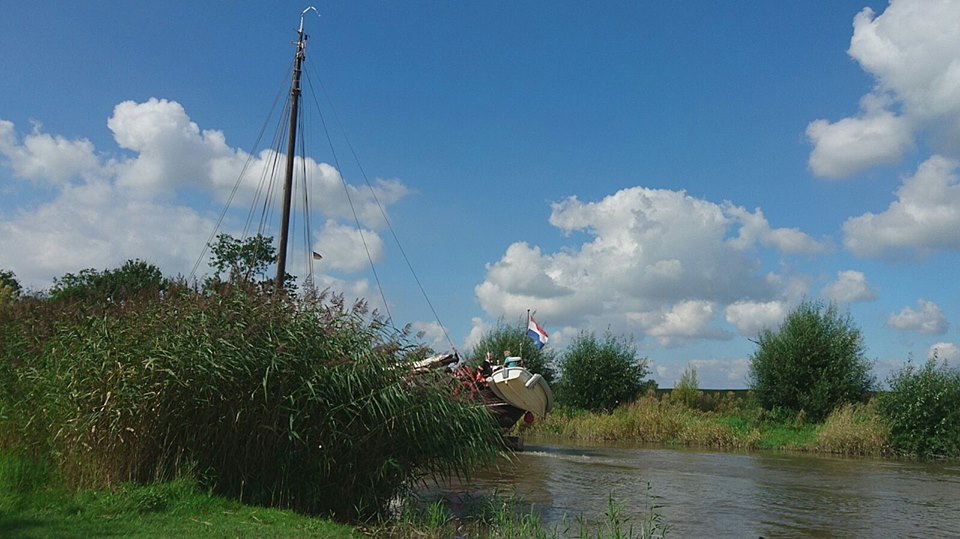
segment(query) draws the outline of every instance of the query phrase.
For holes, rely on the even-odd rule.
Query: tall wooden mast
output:
[[[307,8],[301,13],[294,68],[290,92],[291,100],[286,166],[283,189],[283,199],[275,291],[283,290],[286,271],[286,265],[294,167],[295,159],[299,108],[301,68],[305,55],[306,37],[303,28],[304,15],[311,10],[316,11],[312,6]]]

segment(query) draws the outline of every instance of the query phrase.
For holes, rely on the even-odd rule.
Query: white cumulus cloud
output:
[[[248,208],[258,191],[263,192],[261,181],[283,158],[271,149],[254,156],[227,145],[222,131],[201,129],[177,102],[153,98],[141,103],[127,101],[117,105],[107,124],[120,151],[100,153],[87,138],[73,140],[44,132],[38,123],[29,134],[19,137],[13,123],[0,119],[0,165],[8,168],[14,176],[46,186],[45,199],[32,199],[16,213],[0,216],[0,267],[11,268],[26,286],[37,289],[48,288],[53,278],[88,267],[102,269],[116,266],[133,257],[157,264],[167,275],[189,274],[205,243],[223,203],[241,177],[234,206]],[[383,210],[409,192],[399,180],[374,180],[373,190],[347,185],[353,205],[349,204],[339,173],[330,165],[298,156],[296,170],[309,173],[311,209],[328,222],[318,236],[319,250],[328,256],[325,268],[349,272],[366,267],[366,254],[357,259],[359,236],[336,220],[365,224],[364,236],[375,261],[383,255],[382,240],[374,230],[384,225]],[[316,278],[348,293],[368,288],[364,282],[348,282],[326,275]],[[230,216],[222,230],[229,232]]]
[[[927,255],[937,250],[960,250],[960,182],[956,173],[958,162],[941,156],[934,156],[920,165],[916,173],[906,179],[896,193],[898,199],[891,203],[886,211],[878,214],[868,213],[848,219],[843,225],[844,246],[858,256],[876,258],[900,258]]]
[[[93,145],[88,139],[69,140],[63,137],[43,133],[41,125],[35,124],[31,133],[18,140],[13,122],[0,120],[0,154],[17,177],[57,185],[63,185],[71,181],[101,177],[105,174],[105,165],[95,153]]]
[[[833,123],[821,119],[813,122],[807,127],[806,134],[814,146],[809,159],[810,169],[818,176],[830,178],[845,178],[872,166],[897,163],[907,151],[913,147],[913,140],[906,121],[887,111],[881,111],[854,118],[846,118]]]
[[[810,167],[816,175],[841,179],[875,165],[895,163],[914,146],[914,140],[921,134],[928,135],[928,141],[940,153],[953,157],[960,156],[960,68],[960,3],[940,0],[892,0],[883,13],[878,15],[870,8],[864,8],[854,19],[854,31],[848,52],[875,81],[874,89],[861,99],[859,115],[832,122],[817,119],[808,126],[807,135],[814,147],[810,157]]]
[[[940,361],[943,361],[952,366],[960,366],[960,347],[953,343],[943,342],[939,342],[930,346],[928,353],[928,358],[935,358]]]
[[[710,325],[716,317],[716,308],[713,303],[701,300],[692,300],[678,303],[670,307],[657,311],[638,313],[626,313],[627,319],[636,323],[643,329],[645,334],[656,338],[657,342],[663,346],[678,346],[687,342],[692,339],[728,339],[731,335]]]
[[[738,301],[726,307],[725,312],[726,321],[736,327],[739,334],[748,337],[755,337],[764,329],[774,329],[781,323],[787,314],[788,304],[783,301],[756,302],[750,301]]]
[[[751,212],[728,202],[719,204],[692,197],[681,191],[635,187],[622,190],[595,202],[582,202],[574,196],[553,204],[550,223],[565,233],[583,232],[589,238],[577,247],[548,252],[524,242],[514,242],[497,262],[488,265],[485,278],[475,289],[477,300],[488,315],[496,318],[533,308],[552,323],[570,327],[609,327],[619,333],[637,332],[672,345],[694,339],[729,338],[729,334],[712,323],[725,306],[740,301],[763,303],[794,296],[799,281],[788,275],[763,274],[759,252],[763,251],[782,255],[822,253],[828,246],[795,229],[772,228],[760,209]]]
[[[903,308],[900,313],[889,315],[887,325],[892,328],[903,331],[908,331],[930,335],[941,335],[947,332],[948,323],[940,308],[935,303],[922,299],[917,299],[917,310],[907,307]]]
[[[361,230],[329,220],[318,233],[314,245],[314,251],[322,254],[322,265],[329,268],[348,272],[356,272],[367,268],[370,264],[379,262],[383,255],[383,240],[375,232],[368,230]]]
[[[827,284],[822,291],[822,296],[831,301],[842,304],[870,301],[876,299],[877,293],[868,283],[865,276],[862,272],[849,270],[837,272],[837,279]]]

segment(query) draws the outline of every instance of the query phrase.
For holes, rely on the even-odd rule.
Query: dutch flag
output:
[[[529,318],[528,325],[527,336],[531,339],[538,350],[543,348],[543,347],[548,341],[548,333],[531,317]]]

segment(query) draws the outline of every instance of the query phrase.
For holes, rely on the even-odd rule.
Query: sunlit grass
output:
[[[764,449],[810,451],[841,454],[882,455],[888,448],[889,429],[877,413],[875,406],[849,405],[838,408],[821,424],[810,423],[802,413],[791,417],[780,417],[766,413],[746,400],[738,406],[726,403],[712,411],[694,409],[675,399],[647,395],[634,402],[620,407],[610,413],[598,414],[560,410],[524,431],[529,434],[551,436],[572,440],[635,442],[723,449]]]
[[[869,404],[845,405],[833,412],[817,430],[815,444],[819,450],[842,454],[857,455],[877,455],[885,453],[890,449],[891,427],[878,413],[872,400]]]
[[[63,484],[48,465],[0,454],[0,537],[35,538],[80,538],[118,536],[129,537],[256,537],[260,538],[319,537],[335,539],[360,538],[361,534],[353,528],[322,519],[312,518],[281,510],[243,505],[202,491],[194,481],[183,479],[144,486],[125,484],[114,490],[95,490],[73,491]]]

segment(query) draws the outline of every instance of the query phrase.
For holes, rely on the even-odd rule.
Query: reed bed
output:
[[[890,425],[877,413],[876,406],[872,401],[867,404],[846,404],[834,411],[817,430],[816,439],[816,448],[821,451],[849,455],[881,455],[889,452],[891,431]]]
[[[803,414],[790,417],[771,416],[745,399],[738,407],[729,402],[710,411],[692,408],[683,402],[668,395],[659,396],[648,394],[609,413],[595,414],[562,409],[524,431],[530,434],[552,436],[573,440],[637,442],[736,450],[781,449],[852,455],[881,455],[889,452],[890,428],[878,413],[874,404],[844,405],[831,413],[822,424],[809,423]]]
[[[659,399],[654,395],[648,394],[629,404],[620,407],[608,414],[561,413],[552,415],[533,427],[532,432],[572,439],[600,441],[625,441],[687,445],[722,448],[755,448],[760,436],[756,429],[745,430],[718,420],[717,415],[692,410],[680,402],[667,398]]]
[[[391,329],[360,304],[345,305],[342,298],[313,294],[304,299],[275,297],[260,293],[227,288],[218,293],[202,293],[180,285],[163,293],[96,304],[24,300],[0,314],[0,445],[50,459],[70,486],[107,488],[128,482],[142,484],[190,476],[214,491],[246,502],[351,518],[364,518],[384,512],[390,500],[424,476],[463,475],[497,455],[499,436],[488,412],[454,397],[447,383],[422,379],[412,384],[400,364],[415,348],[406,333]]]

